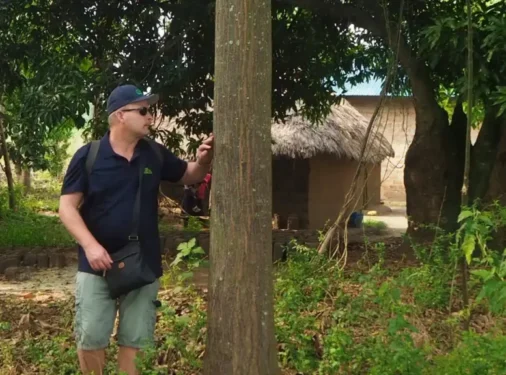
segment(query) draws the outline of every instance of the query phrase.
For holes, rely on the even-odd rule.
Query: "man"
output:
[[[131,375],[136,374],[135,358],[142,346],[153,341],[156,313],[156,304],[159,281],[132,291],[117,301],[111,299],[103,274],[112,267],[110,254],[124,247],[132,226],[133,208],[139,182],[139,169],[141,164],[144,170],[141,193],[139,223],[139,238],[146,261],[158,278],[162,275],[161,255],[158,230],[157,197],[160,180],[178,182],[188,185],[202,181],[208,172],[212,161],[214,140],[212,135],[198,149],[196,162],[184,162],[160,144],[149,144],[145,138],[153,121],[149,107],[157,102],[158,95],[146,96],[133,85],[118,86],[111,94],[107,103],[109,130],[102,139],[89,177],[85,167],[90,144],[85,145],[76,152],[71,161],[64,179],[60,201],[59,214],[62,222],[78,243],[78,270],[76,278],[76,308],[75,331],[81,370],[86,374],[102,374],[105,362],[105,351],[110,339],[117,311],[119,310],[118,343],[120,347],[118,361],[119,370]],[[160,153],[155,152],[153,147],[159,147]]]

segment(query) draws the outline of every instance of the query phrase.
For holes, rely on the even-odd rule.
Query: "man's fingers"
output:
[[[109,254],[110,253],[105,252],[107,253],[105,253],[107,262],[112,263],[113,263],[113,262]]]
[[[111,265],[112,261],[109,261],[108,258],[111,259],[107,256],[103,258],[102,257],[102,262],[103,268],[101,269],[111,269]]]
[[[102,258],[98,263],[98,269],[101,271],[105,270],[106,268],[107,270],[107,264]]]
[[[90,265],[94,271],[98,271],[100,270],[97,263],[95,262],[90,262]]]

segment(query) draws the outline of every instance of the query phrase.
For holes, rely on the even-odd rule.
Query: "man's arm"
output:
[[[78,209],[88,185],[85,167],[85,162],[89,148],[86,144],[75,153],[67,169],[64,179],[60,198],[59,213],[60,219],[69,232],[83,248],[91,267],[96,271],[110,269],[111,260],[108,253],[98,242],[90,232],[83,220]]]
[[[210,135],[199,147],[197,151],[197,162],[187,162],[178,158],[164,147],[162,148],[164,155],[164,162],[162,168],[162,180],[181,183],[185,185],[192,185],[203,181],[210,169],[213,158],[214,149],[214,136]]]
[[[59,213],[60,219],[68,231],[82,247],[89,247],[97,243],[96,240],[88,229],[81,216],[78,209],[80,203],[83,197],[83,193],[74,193],[60,196]]]
[[[210,169],[211,164],[213,159],[214,151],[214,136],[211,134],[208,138],[204,140],[197,150],[197,161],[188,163],[186,171],[181,181],[184,184],[189,185],[202,182],[206,176]]]
[[[91,233],[84,222],[79,212],[78,208],[84,194],[79,192],[60,196],[59,215],[60,219],[69,232],[83,248],[91,267],[96,271],[103,270],[111,268],[112,260],[107,252],[98,242]]]
[[[185,185],[191,185],[199,183],[203,181],[210,169],[210,164],[202,164],[198,162],[189,162],[187,166],[186,170],[180,182]]]

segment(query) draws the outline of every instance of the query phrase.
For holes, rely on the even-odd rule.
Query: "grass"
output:
[[[21,247],[61,247],[72,246],[74,242],[57,217],[59,194],[59,188],[58,184],[43,174],[39,178],[34,180],[32,189],[25,194],[23,186],[16,185],[16,195],[17,209],[14,213],[8,209],[8,194],[5,186],[0,187],[0,249],[4,248]]]
[[[21,213],[11,213],[5,216],[0,222],[0,248],[23,247],[64,247],[71,246],[75,243],[57,217],[53,217],[27,212]]]
[[[366,219],[368,220],[364,220],[363,225],[365,229],[374,232],[378,233],[382,233],[386,231],[388,228],[387,224],[385,222],[376,220]]]
[[[375,245],[373,250],[351,260],[344,271],[339,271],[335,262],[317,255],[316,250],[293,244],[288,261],[278,266],[275,275],[275,324],[278,343],[278,361],[284,375],[307,374],[329,375],[394,374],[434,375],[483,374],[506,374],[504,355],[506,343],[504,315],[490,313],[485,303],[472,315],[470,332],[462,331],[462,316],[457,313],[461,307],[457,297],[450,303],[452,272],[447,265],[435,260],[430,267],[417,261],[400,259],[396,254],[398,242]],[[45,303],[11,298],[0,302],[0,354],[4,359],[0,374],[78,374],[77,362],[72,333],[73,298]],[[139,364],[142,374],[172,374],[188,375],[201,373],[205,348],[207,292],[190,287],[174,286],[176,270],[168,270],[162,284],[172,286],[160,293],[161,307],[158,312],[156,331],[156,347],[147,349],[144,358]],[[107,358],[112,358],[118,351],[113,339]],[[28,312],[32,320],[24,326],[18,324]],[[111,372],[115,364],[112,360],[108,365]],[[458,289],[454,289],[454,297],[459,295]],[[474,296],[477,291],[474,287],[470,289]]]

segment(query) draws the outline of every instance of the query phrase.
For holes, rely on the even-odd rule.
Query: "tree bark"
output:
[[[25,192],[29,192],[31,189],[31,170],[30,168],[26,168],[24,169],[23,170],[23,185],[25,189]]]
[[[10,161],[7,148],[6,136],[4,127],[3,122],[3,116],[0,112],[0,144],[2,155],[4,160],[5,168],[5,172],[8,185],[9,203],[9,208],[14,211],[16,208],[15,192],[14,187],[14,182],[11,168]]]
[[[462,184],[463,162],[459,157],[462,153],[461,148],[463,144],[459,144],[452,137],[453,133],[448,124],[447,116],[443,109],[428,109],[420,108],[415,105],[417,127],[413,140],[406,154],[404,177],[407,201],[407,211],[409,218],[408,233],[415,241],[432,238],[432,229],[425,227],[433,225],[448,230],[454,230],[460,207],[460,195]],[[427,238],[428,233],[431,237]]]
[[[500,135],[495,156],[493,168],[489,179],[489,183],[487,191],[485,195],[485,202],[490,203],[496,200],[502,205],[506,205],[506,120],[500,125]],[[476,180],[479,178],[476,175]]]
[[[478,199],[482,200],[488,192],[493,170],[497,163],[496,158],[498,154],[501,138],[505,137],[506,121],[506,115],[497,116],[498,112],[497,107],[487,106],[485,116],[475,144],[472,149],[471,154],[470,189],[469,193],[470,203]]]
[[[272,258],[272,227],[271,222],[272,208],[271,95],[272,77],[271,7],[269,1],[240,0],[218,0],[216,4],[216,17],[214,131],[216,138],[212,196],[213,207],[211,230],[210,275],[208,313],[208,331],[204,375],[264,375],[279,374],[274,329]]]
[[[15,170],[16,178],[18,183],[21,183],[22,179],[23,172],[22,168],[20,164],[15,164]]]
[[[496,201],[504,207],[506,204],[506,121],[503,121],[500,126],[499,130],[500,134],[497,147],[497,151],[494,158],[493,166],[488,183],[487,192],[483,200],[485,205],[492,203]],[[489,245],[492,249],[502,252],[506,245],[506,228],[499,228],[498,232],[497,232]],[[484,183],[479,180],[479,175],[475,175],[475,179],[471,178],[471,185]]]

